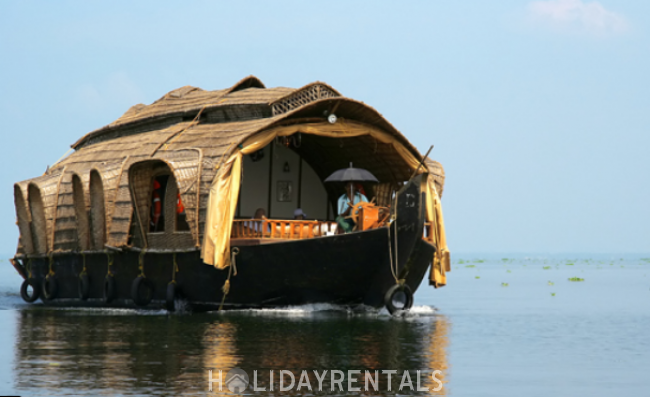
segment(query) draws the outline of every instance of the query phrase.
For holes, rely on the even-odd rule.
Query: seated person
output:
[[[297,208],[294,212],[294,220],[304,220],[307,218],[307,214],[303,212],[304,211],[300,208]]]
[[[336,219],[341,229],[346,233],[352,231],[354,227],[354,221],[350,218],[345,218],[351,215],[352,206],[362,201],[369,202],[366,196],[357,190],[355,190],[355,185],[353,182],[349,182],[346,186],[346,193],[341,196],[338,200],[337,211],[338,215]]]
[[[254,217],[253,215],[252,219],[266,219],[265,212],[266,211],[262,208],[258,208],[255,212]]]
[[[256,232],[261,232],[262,230],[262,221],[267,219],[265,214],[265,210],[262,208],[258,208],[255,212],[254,216],[250,219],[252,219],[255,221],[251,221],[248,226],[253,230]]]

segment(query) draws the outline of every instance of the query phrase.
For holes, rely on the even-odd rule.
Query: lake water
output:
[[[208,391],[210,377],[239,367],[251,375],[257,370],[259,387],[266,387],[266,391],[245,390],[244,394],[273,395],[377,395],[530,396],[650,396],[647,380],[650,372],[650,260],[643,256],[581,255],[570,257],[548,256],[455,256],[447,287],[436,290],[425,285],[417,292],[414,310],[404,317],[390,317],[384,310],[355,312],[325,304],[269,310],[169,315],[163,311],[54,309],[23,303],[17,292],[21,281],[7,261],[0,262],[0,395],[232,395],[227,389]],[[330,390],[332,370],[360,370],[356,384],[362,392]],[[391,383],[379,371],[377,391],[364,392],[364,370],[395,370]],[[399,391],[406,370],[415,389],[417,371],[421,371],[421,386],[433,389],[439,385],[430,377],[433,370],[441,371],[435,378],[442,381],[442,391],[412,391],[407,384]],[[308,372],[310,385],[316,390],[318,382],[312,371],[327,371],[321,391],[295,390],[303,369]],[[295,374],[296,385],[289,391],[279,392],[278,380],[281,369]],[[274,370],[274,391],[270,391],[270,370]],[[347,376],[342,385],[347,391]]]

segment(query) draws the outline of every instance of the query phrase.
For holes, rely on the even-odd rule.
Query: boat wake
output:
[[[256,309],[230,309],[222,311],[211,311],[207,313],[223,315],[245,315],[269,317],[301,318],[326,316],[330,315],[337,316],[343,315],[347,316],[372,317],[391,319],[392,318],[419,318],[436,316],[438,309],[432,306],[424,305],[416,305],[406,312],[399,312],[391,316],[385,308],[379,309],[362,305],[354,307],[325,303],[303,305]],[[111,315],[115,316],[126,315],[146,315],[150,316],[174,314],[179,315],[192,314],[191,305],[182,299],[176,299],[175,304],[175,312],[171,313],[163,309],[114,308],[94,307],[47,307],[48,310],[54,310],[65,311],[73,315],[77,313],[81,315]],[[46,307],[40,304],[31,305],[24,302],[19,293],[8,289],[1,289],[0,294],[0,310],[11,310],[29,307]]]
[[[332,314],[331,315],[363,316],[387,318],[409,318],[430,317],[436,315],[437,309],[432,306],[413,306],[409,311],[401,312],[391,315],[385,308],[379,309],[363,305],[354,307],[325,303],[319,303],[273,308],[251,309],[231,309],[219,312],[215,311],[211,312],[212,313],[223,315],[244,314],[256,316],[281,317],[308,317]]]

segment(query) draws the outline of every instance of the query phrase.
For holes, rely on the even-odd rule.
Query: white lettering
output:
[[[322,377],[319,377],[318,371],[314,370],[313,371],[319,383],[319,386],[318,391],[322,391],[322,383],[328,371],[326,370],[323,371]]]
[[[433,371],[432,376],[433,381],[437,383],[438,385],[439,386],[431,390],[435,391],[439,391],[441,390],[443,386],[442,382],[438,379],[437,380],[436,375],[442,375],[442,371],[438,370],[434,370],[436,371]]]
[[[396,374],[398,372],[395,370],[382,370],[382,374],[387,374],[388,376],[388,386],[387,391],[391,391],[391,376],[392,374]]]
[[[417,372],[417,391],[429,391],[429,388],[427,387],[421,387],[420,374],[421,371],[419,369]]]
[[[375,370],[375,375],[374,380],[370,372],[366,370],[365,373],[365,391],[369,391],[368,385],[369,381],[373,386],[374,391],[378,391],[378,372],[379,371]]]
[[[214,382],[218,382],[219,384],[219,391],[222,391],[222,371],[220,370],[218,371],[219,375],[220,376],[216,379],[213,379],[212,374],[212,370],[209,370],[209,391],[212,391],[212,383]]]
[[[357,378],[352,375],[355,375],[360,374],[361,370],[348,370],[348,391],[360,391],[360,387],[354,387],[352,386],[354,382],[357,382]]]
[[[403,387],[409,387],[412,392],[414,390],[409,371],[407,370],[405,370],[399,387],[399,390],[402,391]],[[408,379],[408,382],[405,382],[405,379]]]
[[[287,391],[292,389],[295,383],[295,379],[293,374],[291,371],[285,370],[281,370],[280,373],[280,391]],[[284,376],[286,373],[291,378],[291,382],[290,385],[285,388],[284,385]]]
[[[300,390],[303,385],[307,385],[306,386],[309,391],[312,391],[312,389],[307,371],[303,370],[301,373],[300,379],[296,390]]]
[[[256,391],[266,391],[266,388],[258,388],[257,385],[257,370],[254,370],[253,385],[253,390]]]
[[[274,390],[273,385],[274,385],[273,376],[273,370],[271,370],[270,373],[270,383],[269,390],[272,391]]]
[[[343,387],[342,384],[344,377],[344,372],[339,370],[332,370],[331,373],[331,391],[335,391],[334,384],[338,384],[339,387],[339,391],[343,391]],[[335,374],[338,374],[340,377],[337,379],[335,379]]]

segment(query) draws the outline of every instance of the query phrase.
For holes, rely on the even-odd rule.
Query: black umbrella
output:
[[[350,163],[350,167],[348,168],[337,170],[324,180],[326,182],[379,182],[377,178],[371,173],[365,169],[357,168],[352,167],[352,163]]]

